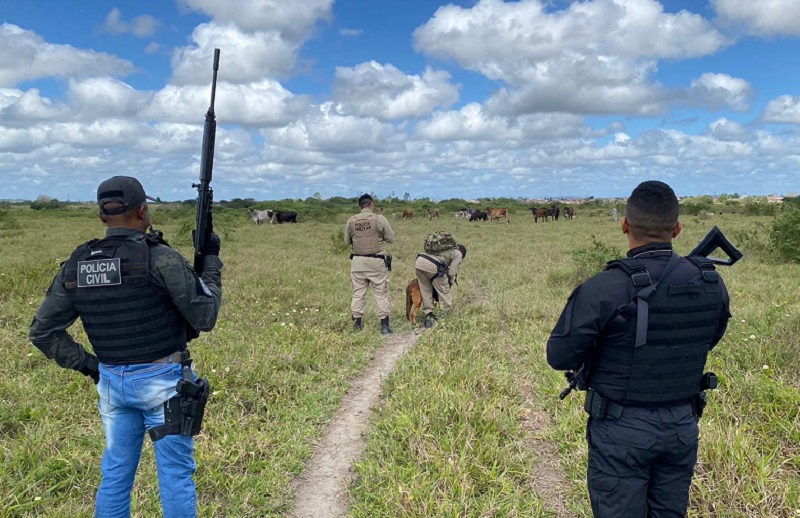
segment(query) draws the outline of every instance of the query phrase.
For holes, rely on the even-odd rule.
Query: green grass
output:
[[[537,461],[520,422],[531,404],[553,416],[553,425],[542,434],[558,445],[567,481],[567,505],[574,516],[591,516],[585,489],[585,421],[579,393],[559,402],[564,377],[546,366],[543,347],[568,295],[588,265],[609,250],[626,250],[620,228],[601,209],[580,212],[576,220],[533,224],[530,213],[513,212],[511,225],[463,222],[443,213],[442,220],[391,221],[398,235],[390,291],[394,331],[411,329],[403,317],[405,284],[414,277],[413,262],[428,231],[446,229],[469,248],[454,295],[457,311],[425,335],[387,378],[351,487],[351,516],[547,516],[545,503],[535,491]],[[217,328],[191,344],[199,372],[210,379],[214,391],[197,445],[199,506],[201,516],[280,516],[289,510],[293,497],[291,486],[353,378],[362,371],[381,342],[371,294],[363,334],[350,331],[349,260],[336,240],[348,214],[295,225],[256,226],[242,213],[228,211],[214,219],[222,240],[224,301]],[[772,218],[724,215],[708,222],[688,215],[675,247],[685,254],[715,223],[730,237],[745,236],[745,258],[732,268],[720,268],[731,294],[733,318],[725,338],[711,355],[710,366],[722,380],[701,423],[700,460],[692,490],[691,516],[790,517],[800,509],[800,362],[798,294],[800,267],[777,262],[764,248],[757,232],[771,225]],[[47,360],[27,340],[27,327],[58,267],[79,242],[103,233],[102,226],[90,208],[38,212],[13,207],[5,212],[0,233],[0,421],[0,516],[91,516],[99,474],[102,434],[92,382]],[[151,447],[146,443],[134,493],[134,516],[154,516],[160,513]],[[170,243],[189,256],[192,212],[153,208],[153,218]],[[573,256],[577,249],[597,249],[597,242],[604,246],[604,253]],[[79,323],[70,332],[86,345]],[[522,386],[533,387],[533,398],[523,397]]]

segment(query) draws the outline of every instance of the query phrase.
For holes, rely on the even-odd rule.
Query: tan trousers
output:
[[[367,291],[370,284],[372,285],[374,295],[376,303],[378,316],[382,319],[390,315],[390,304],[388,296],[389,277],[388,272],[351,272],[351,281],[353,292],[351,308],[353,317],[358,318],[363,316],[367,301]]]
[[[435,274],[416,269],[416,273],[419,283],[421,296],[423,301],[422,305],[423,311],[426,315],[434,312],[433,290],[436,290],[438,297],[438,302],[441,308],[446,311],[452,310],[452,297],[451,288],[447,276],[435,277]]]

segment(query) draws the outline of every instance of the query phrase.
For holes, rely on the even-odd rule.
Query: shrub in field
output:
[[[576,266],[576,270],[574,279],[578,285],[581,282],[604,269],[606,263],[619,258],[623,255],[620,249],[616,247],[610,247],[604,243],[597,240],[596,235],[591,235],[592,246],[588,248],[578,248],[571,253]]]
[[[65,204],[54,198],[42,195],[38,197],[35,201],[30,204],[30,208],[34,210],[51,210],[63,208]]]
[[[771,248],[770,237],[770,231],[767,225],[762,222],[758,222],[750,228],[741,230],[734,230],[731,235],[736,246],[748,253],[762,254]]]
[[[785,213],[775,220],[770,237],[772,244],[775,249],[783,258],[793,262],[800,262],[800,210],[792,210]]]
[[[746,204],[745,202],[743,212],[744,214],[750,216],[760,216],[765,215],[770,216],[776,214],[778,209],[778,205],[774,204],[759,202],[751,202]]]

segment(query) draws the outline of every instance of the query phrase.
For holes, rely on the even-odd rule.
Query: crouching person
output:
[[[424,327],[429,328],[433,327],[435,319],[434,312],[434,303],[436,300],[443,311],[452,311],[452,295],[451,291],[453,284],[457,284],[457,277],[460,265],[466,255],[466,247],[456,243],[452,236],[449,232],[439,231],[429,235],[426,239],[424,248],[425,252],[418,255],[415,264],[415,268],[422,298],[422,305],[425,316]]]

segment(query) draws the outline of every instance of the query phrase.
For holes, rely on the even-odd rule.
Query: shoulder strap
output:
[[[645,266],[640,263],[627,260],[617,260],[607,263],[606,269],[621,269],[630,277],[633,285],[638,290],[635,296],[637,303],[637,321],[635,347],[639,347],[645,344],[647,335],[649,311],[649,299],[662,281],[672,274],[679,262],[680,256],[673,252],[661,276],[654,282]]]
[[[703,278],[706,283],[718,283],[720,278],[712,261],[706,258],[699,256],[687,256],[686,258],[696,266],[700,271]]]
[[[639,290],[636,295],[637,301],[637,327],[635,343],[634,347],[639,347],[645,344],[647,335],[649,310],[649,299],[656,290],[659,284],[670,275],[673,273],[679,262],[680,256],[673,252],[662,274],[657,281]]]

